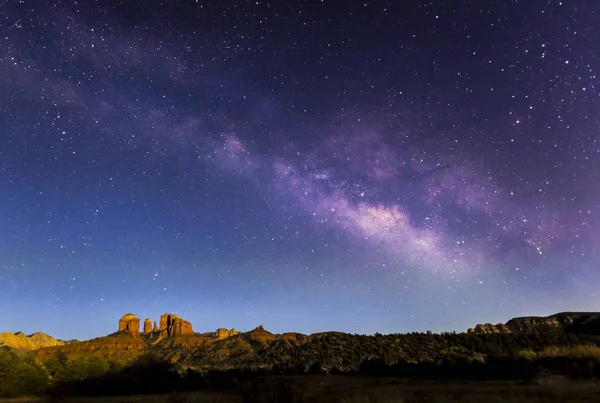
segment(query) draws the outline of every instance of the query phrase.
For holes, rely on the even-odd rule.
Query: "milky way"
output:
[[[600,96],[599,75],[600,5],[590,1],[465,2],[455,6],[416,2],[204,2],[200,1],[71,3],[24,0],[1,5],[0,54],[0,318],[6,330],[43,331],[62,338],[85,338],[113,332],[116,318],[129,310],[144,317],[172,311],[191,321],[200,332],[227,326],[245,330],[260,324],[275,332],[339,330],[358,333],[463,330],[477,323],[505,321],[513,316],[600,309],[596,290],[600,282]]]

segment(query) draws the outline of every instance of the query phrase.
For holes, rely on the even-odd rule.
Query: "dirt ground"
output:
[[[339,376],[305,376],[301,377],[271,377],[242,383],[236,391],[202,391],[156,395],[145,395],[91,398],[71,397],[63,399],[63,403],[197,403],[278,402],[293,403],[297,402],[334,403],[444,403],[449,402],[474,403],[485,402],[489,403],[544,402],[584,403],[600,402],[600,381],[591,380],[574,381],[559,377],[548,377],[529,383],[507,382],[440,382],[407,380],[395,378],[374,378]],[[47,399],[31,398],[5,400],[6,403],[36,403],[47,402]]]

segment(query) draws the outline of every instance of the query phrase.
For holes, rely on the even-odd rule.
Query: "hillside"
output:
[[[472,379],[527,379],[546,367],[554,373],[580,377],[600,376],[600,334],[596,331],[600,313],[562,313],[541,318],[535,317],[515,318],[502,325],[479,325],[468,333],[425,333],[357,335],[338,332],[324,332],[307,335],[296,333],[275,334],[259,326],[247,332],[239,332],[234,329],[218,329],[213,332],[198,333],[193,330],[191,323],[173,314],[163,314],[159,323],[146,319],[142,329],[140,319],[131,313],[120,318],[116,333],[90,340],[53,345],[28,352],[7,347],[0,348],[0,368],[18,390],[31,390],[33,383],[41,390],[50,386],[59,392],[64,387],[71,393],[102,394],[111,389],[115,393],[160,393],[170,389],[185,389],[194,385],[233,385],[237,376],[344,373],[428,378],[433,377]],[[38,335],[30,339],[46,339]]]
[[[69,360],[92,360],[103,365],[121,365],[149,355],[186,366],[219,369],[248,368],[278,368],[282,371],[306,371],[318,364],[320,371],[328,371],[334,368],[341,371],[355,371],[364,360],[381,359],[388,363],[401,362],[439,362],[454,357],[466,360],[483,360],[489,355],[541,354],[549,346],[573,346],[600,342],[600,313],[566,312],[544,317],[519,317],[497,325],[479,325],[465,333],[447,333],[441,334],[421,333],[381,335],[352,335],[339,332],[325,332],[308,335],[297,333],[274,334],[259,326],[249,332],[239,332],[234,329],[218,329],[213,332],[198,333],[194,331],[191,323],[173,314],[163,314],[157,324],[146,318],[142,329],[139,318],[132,314],[126,314],[119,321],[117,331],[109,335],[84,341],[67,343],[49,337],[16,335],[14,346],[31,350],[36,362],[45,363],[64,356]],[[43,340],[46,344],[34,345],[32,340]]]
[[[218,329],[214,332],[196,333],[190,323],[173,314],[163,314],[159,323],[152,326],[149,318],[145,322],[144,331],[140,331],[139,320],[135,315],[127,314],[120,319],[117,333],[81,342],[40,348],[32,352],[37,362],[44,363],[62,354],[71,360],[91,359],[123,364],[144,356],[153,355],[171,362],[187,366],[217,369],[250,368],[278,368],[282,370],[307,371],[318,363],[320,370],[328,371],[334,368],[341,371],[357,370],[363,360],[382,359],[386,362],[439,362],[455,356],[465,360],[480,360],[489,354],[514,356],[526,351],[541,352],[549,346],[571,346],[581,344],[597,343],[600,339],[596,340],[599,313],[561,313],[545,317],[525,317],[512,319],[505,324],[495,325],[479,325],[465,333],[448,333],[439,335],[428,333],[377,335],[352,335],[339,332],[325,332],[308,335],[297,333],[274,334],[259,326],[249,332],[239,332],[234,329]]]
[[[21,332],[14,333],[10,332],[0,333],[0,346],[4,346],[18,349],[29,350],[35,350],[40,348],[64,345],[68,343],[72,343],[73,341],[66,342],[62,340],[56,339],[42,332],[37,332],[30,335],[26,335]]]
[[[486,334],[533,333],[554,333],[558,334],[565,333],[574,333],[596,335],[600,335],[600,313],[592,312],[563,312],[544,317],[533,317],[535,316],[513,318],[504,324],[479,324],[473,328],[468,329],[468,333]]]

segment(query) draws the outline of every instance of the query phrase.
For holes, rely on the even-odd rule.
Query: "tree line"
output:
[[[205,347],[192,350],[181,360],[174,363],[170,356],[174,350],[157,350],[146,352],[133,361],[124,361],[94,353],[71,357],[59,350],[41,362],[36,362],[32,355],[7,348],[0,348],[0,397],[26,395],[59,394],[95,395],[102,394],[158,393],[174,390],[187,390],[208,387],[215,388],[235,388],[240,379],[271,375],[330,374],[413,377],[443,379],[525,379],[535,377],[542,370],[580,378],[600,375],[597,364],[600,360],[599,336],[564,333],[502,334],[427,333],[361,335],[338,333],[325,333],[302,338],[277,338],[269,343],[259,343],[250,336],[241,333],[224,344],[231,350],[216,352]],[[236,350],[231,348],[236,342],[235,337],[239,338],[238,342],[252,347]]]

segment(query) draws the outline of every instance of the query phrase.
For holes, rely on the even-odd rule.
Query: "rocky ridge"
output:
[[[295,333],[276,335],[265,330],[263,326],[258,326],[254,329],[243,334],[234,329],[219,328],[215,332],[201,333],[195,333],[190,322],[183,319],[177,315],[168,313],[161,315],[159,325],[150,327],[151,319],[144,320],[143,331],[140,331],[140,318],[130,313],[120,318],[117,331],[107,336],[97,338],[70,345],[60,345],[37,349],[35,353],[35,358],[42,361],[60,351],[73,358],[92,355],[128,360],[151,351],[157,351],[174,362],[188,358],[195,355],[200,351],[208,357],[218,360],[226,358],[232,355],[240,356],[253,354],[257,348],[264,348],[274,342],[280,342],[287,346],[294,346],[303,344],[309,337]]]
[[[472,328],[468,329],[467,333],[484,334],[490,334],[499,333],[503,334],[510,333],[551,333],[564,332],[593,333],[597,334],[600,329],[600,313],[578,312],[564,312],[544,317],[537,317],[533,316],[513,318],[504,324],[499,324],[493,325],[489,323],[485,324],[479,324]]]
[[[240,333],[234,328],[233,328],[229,330],[224,328],[218,328],[214,333],[214,337],[219,340],[223,340],[227,338],[228,338]]]
[[[281,348],[295,348],[322,337],[329,337],[339,332],[329,332],[306,335],[295,333],[274,334],[259,326],[247,332],[239,332],[235,329],[220,328],[213,332],[201,333],[194,332],[191,323],[174,314],[167,313],[160,316],[159,325],[155,321],[152,327],[150,318],[144,321],[143,332],[139,329],[140,319],[131,313],[120,318],[117,332],[110,335],[72,344],[65,344],[61,341],[51,342],[45,347],[28,347],[36,350],[36,357],[42,359],[60,350],[70,356],[87,355],[91,354],[108,357],[129,359],[148,352],[158,352],[174,361],[201,356],[207,359],[221,360],[231,356],[240,357],[249,356],[270,346]],[[570,313],[566,312],[544,317],[526,317],[514,318],[503,324],[480,324],[467,331],[473,334],[488,334],[531,333],[535,334],[569,332],[600,335],[600,313]]]
[[[61,346],[67,344],[67,342],[60,340],[41,332],[37,332],[30,335],[26,335],[21,332],[14,333],[10,332],[0,333],[0,346],[5,346],[20,349],[29,350],[33,350],[45,347]]]

